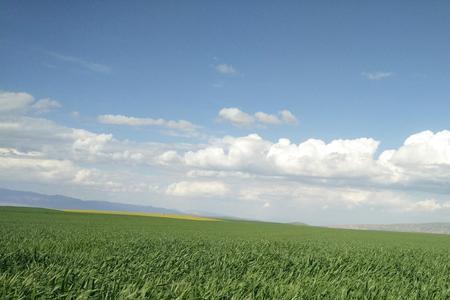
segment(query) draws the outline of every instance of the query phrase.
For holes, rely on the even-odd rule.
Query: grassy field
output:
[[[187,220],[204,221],[218,221],[218,219],[211,218],[191,215],[164,214],[158,213],[154,213],[132,212],[127,212],[107,211],[85,210],[64,210],[65,212],[95,214],[119,215],[139,216],[156,217],[164,218],[179,219]]]
[[[64,212],[41,209],[0,207],[0,299],[234,299],[450,299],[450,236],[436,235],[340,230],[280,224],[238,221],[199,221],[156,217]]]

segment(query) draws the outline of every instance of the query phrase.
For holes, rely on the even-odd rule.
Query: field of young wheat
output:
[[[0,299],[450,299],[450,236],[403,233],[393,233],[343,230],[270,223],[222,220],[216,221],[202,221],[155,217],[63,212],[41,209],[0,207]]]

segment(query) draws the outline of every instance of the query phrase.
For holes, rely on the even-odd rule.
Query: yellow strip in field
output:
[[[218,219],[189,215],[166,214],[156,213],[134,212],[107,211],[95,210],[64,210],[62,211],[74,213],[98,214],[118,215],[137,216],[144,216],[153,217],[168,218],[185,220],[204,221],[221,221]]]

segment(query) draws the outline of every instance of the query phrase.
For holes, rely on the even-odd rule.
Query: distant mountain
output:
[[[292,225],[304,226],[308,226],[308,224],[307,223],[297,222],[290,222],[292,223],[288,223]]]
[[[37,207],[55,209],[97,210],[117,211],[138,212],[158,213],[165,214],[183,214],[182,212],[175,210],[149,206],[144,206],[128,204],[103,201],[87,201],[60,195],[48,195],[31,192],[18,191],[5,189],[0,188],[0,205],[17,206]]]
[[[450,234],[450,223],[412,223],[408,224],[368,224],[346,225],[340,225],[328,226],[334,228],[350,229],[367,230],[393,231],[402,232],[418,232],[425,233],[446,234]]]
[[[191,215],[204,217],[215,218],[233,220],[244,220],[248,221],[252,219],[236,217],[224,214],[210,212],[206,211],[196,210],[189,210],[184,213]]]

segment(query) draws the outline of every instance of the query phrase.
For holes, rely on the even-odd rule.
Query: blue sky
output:
[[[312,138],[328,143],[340,139],[371,138],[381,143],[376,150],[377,155],[388,149],[398,149],[410,135],[427,130],[436,133],[449,128],[450,34],[449,3],[445,1],[424,2],[420,1],[335,2],[297,1],[278,3],[263,1],[242,3],[237,1],[228,2],[206,1],[189,2],[155,1],[96,3],[85,1],[72,2],[34,1],[24,2],[0,1],[0,90],[14,93],[25,92],[37,99],[51,98],[61,106],[44,114],[28,113],[28,117],[48,120],[67,128],[80,128],[96,134],[112,134],[116,140],[140,143],[164,143],[172,145],[192,144],[194,149],[227,135],[239,137],[255,134],[275,144],[280,138],[287,138],[297,144]],[[105,124],[97,118],[106,114],[143,118],[188,121],[197,126],[196,134],[177,134],[160,126],[128,126]],[[236,108],[250,115],[260,111],[280,118],[279,111],[288,110],[297,118],[297,122],[283,122],[277,125],[255,121],[250,125],[237,125],[218,115],[222,108]],[[101,194],[90,191],[82,196],[100,198]],[[90,160],[90,167],[112,169],[112,166],[96,165]],[[156,170],[151,168],[138,171],[150,175]],[[134,198],[135,203],[146,197],[141,195]]]

